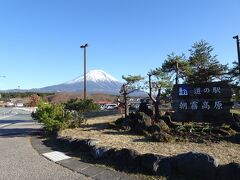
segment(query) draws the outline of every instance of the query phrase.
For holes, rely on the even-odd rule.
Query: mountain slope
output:
[[[86,74],[87,84],[87,92],[94,92],[112,94],[118,94],[121,87],[122,83],[107,73],[101,70],[92,70]],[[74,79],[61,84],[50,86],[44,87],[39,89],[35,89],[35,91],[42,92],[79,92],[83,91],[84,85],[84,76],[81,76]]]

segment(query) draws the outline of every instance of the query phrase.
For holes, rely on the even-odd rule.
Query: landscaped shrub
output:
[[[76,99],[72,99],[70,100],[66,103],[65,104],[65,108],[71,111],[73,110],[78,112],[82,114],[89,112],[91,112],[96,111],[100,109],[100,106],[98,104],[94,103],[92,99],[85,99],[87,100],[79,99],[81,100]]]
[[[96,111],[100,109],[100,106],[98,104],[94,103],[92,99],[88,99],[84,100],[80,99],[81,100],[76,99],[72,99],[65,103],[65,109],[66,109],[72,112],[73,116],[73,121],[71,121],[71,123],[70,127],[73,128],[79,127],[82,124],[86,122],[85,113]]]
[[[45,130],[46,130],[49,132],[56,132],[59,130],[67,128],[71,119],[72,119],[72,115],[71,112],[65,110],[64,105],[60,104],[52,104],[41,102],[38,105],[36,112],[32,113],[32,118],[40,123],[43,123],[44,125]]]

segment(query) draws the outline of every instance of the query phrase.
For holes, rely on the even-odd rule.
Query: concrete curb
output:
[[[136,176],[127,174],[123,172],[119,172],[115,170],[105,167],[99,166],[89,163],[83,162],[77,158],[75,157],[70,157],[70,158],[62,160],[55,162],[56,163],[73,171],[76,172],[80,173],[88,177],[90,177],[97,180],[139,180],[142,179]],[[57,150],[61,150],[61,148],[57,147],[55,143],[51,142],[47,145],[45,145],[44,141],[45,139],[40,136],[32,136],[30,140],[33,148],[40,154],[42,155],[46,153],[53,152]],[[67,146],[67,144],[69,143],[65,142]]]

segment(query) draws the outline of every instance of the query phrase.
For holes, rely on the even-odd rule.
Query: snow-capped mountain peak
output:
[[[87,81],[99,82],[103,81],[102,82],[106,81],[104,82],[120,82],[117,79],[107,73],[102,70],[93,70],[89,71],[86,75],[86,77]],[[84,76],[82,76],[84,75],[80,76],[72,80],[65,83],[66,84],[72,84],[80,82],[83,82],[84,80]]]

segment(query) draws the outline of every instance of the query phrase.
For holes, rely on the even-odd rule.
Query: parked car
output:
[[[17,103],[16,102],[15,107],[24,107],[24,104],[22,103]]]
[[[117,104],[106,104],[106,109],[109,110],[115,109],[119,107],[118,106]]]
[[[14,103],[11,102],[7,102],[6,107],[14,107]]]

